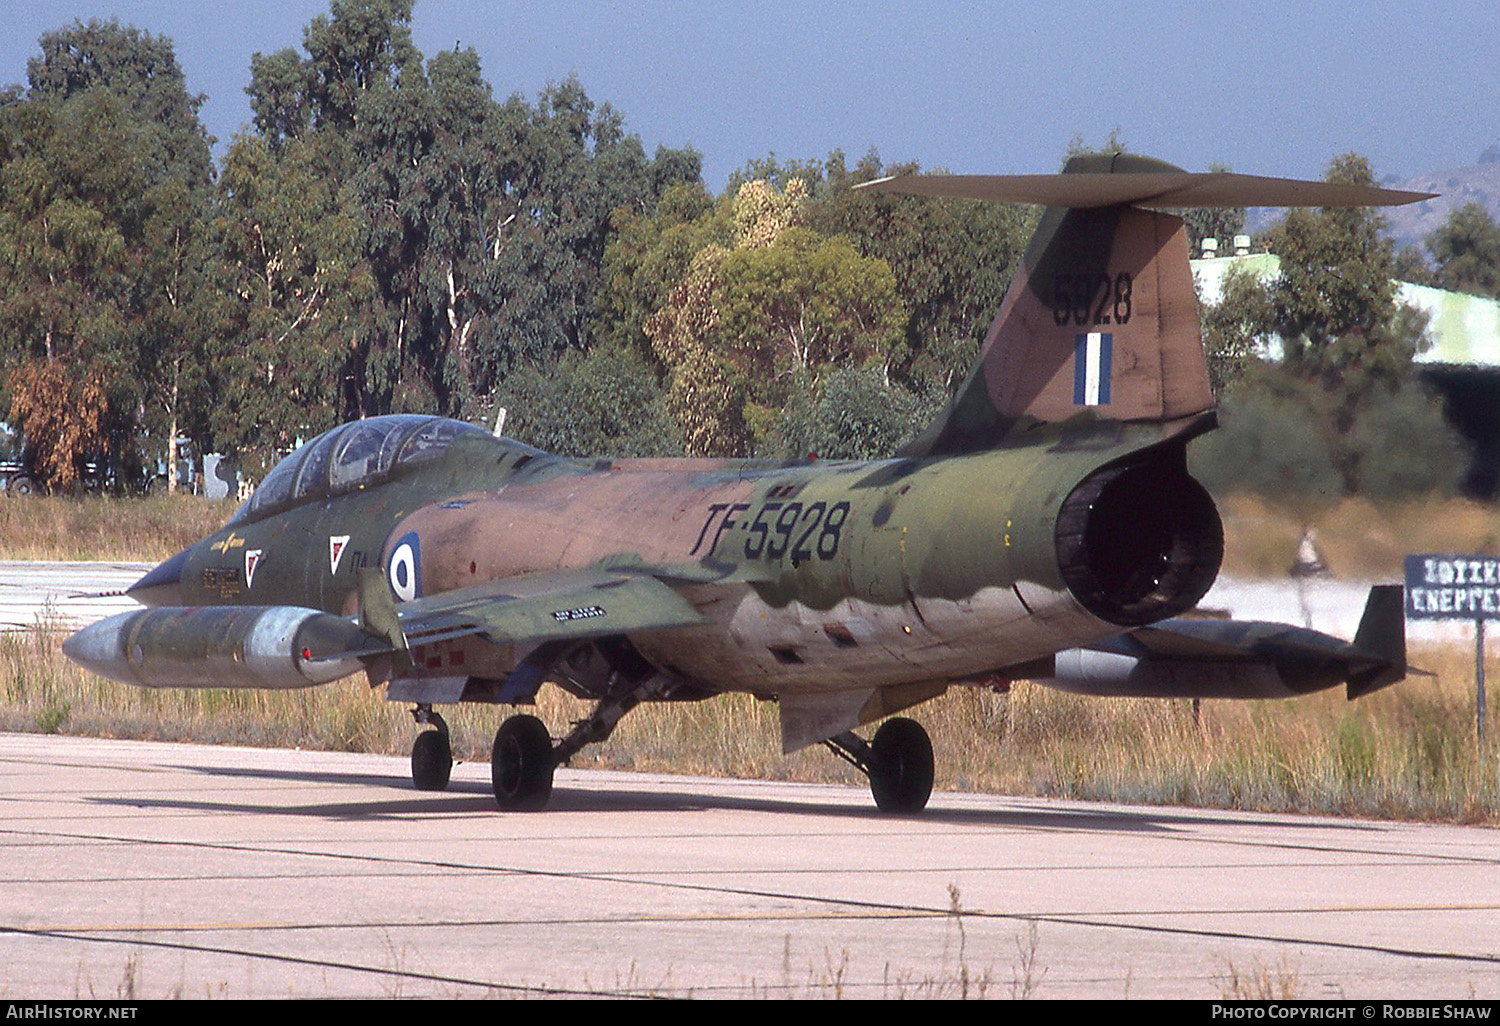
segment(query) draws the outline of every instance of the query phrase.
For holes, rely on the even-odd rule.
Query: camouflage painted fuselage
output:
[[[359,566],[383,566],[399,600],[567,568],[645,564],[682,582],[677,589],[705,618],[701,625],[627,635],[641,655],[670,678],[709,691],[744,690],[768,696],[974,679],[1120,630],[1120,618],[1081,597],[1067,578],[1064,503],[1099,468],[1131,461],[1162,436],[1155,425],[1130,428],[1085,417],[1070,425],[1036,427],[1024,446],[953,457],[892,459],[872,462],[657,460],[570,460],[486,436],[463,436],[439,459],[348,492],[238,520],[183,554],[176,605],[290,605],[353,614]],[[503,678],[528,651],[469,636],[417,649],[412,676]],[[608,634],[612,613],[603,601],[585,612]],[[1155,462],[1180,462],[1180,445],[1172,445]]]

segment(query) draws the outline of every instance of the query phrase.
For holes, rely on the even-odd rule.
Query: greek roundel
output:
[[[418,535],[413,531],[401,536],[392,551],[388,565],[388,578],[395,597],[401,601],[409,601],[421,595],[420,546]]]

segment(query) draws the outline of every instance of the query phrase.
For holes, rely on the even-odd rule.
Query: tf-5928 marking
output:
[[[737,527],[749,534],[742,549],[746,559],[780,559],[787,555],[796,564],[816,558],[832,561],[837,554],[844,526],[850,513],[850,502],[842,500],[831,504],[820,500],[809,503],[773,501],[763,502],[754,517],[736,519],[736,514],[753,508],[749,503],[718,503],[710,505],[703,527],[689,555],[697,554],[717,517],[718,524],[705,556],[714,556],[724,533]]]

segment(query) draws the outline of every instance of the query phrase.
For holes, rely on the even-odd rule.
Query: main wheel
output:
[[[492,752],[492,779],[495,798],[501,809],[531,811],[543,808],[550,797],[555,766],[551,737],[543,721],[531,715],[518,715],[506,720],[497,731]]]
[[[898,717],[883,723],[871,741],[869,776],[872,793],[878,808],[883,812],[909,814],[921,811],[927,803],[931,793],[934,777],[934,757],[930,739],[924,728],[914,720]]]
[[[450,743],[447,733],[442,730],[424,730],[416,736],[412,749],[411,758],[412,779],[417,790],[428,791],[440,791],[446,789],[450,781],[452,762]]]

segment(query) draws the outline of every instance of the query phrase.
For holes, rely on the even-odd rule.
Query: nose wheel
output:
[[[412,779],[416,790],[437,791],[445,790],[449,783],[453,763],[448,728],[443,718],[428,706],[419,706],[411,712],[415,720],[420,724],[430,725],[436,729],[425,730],[418,734],[412,747],[411,758]]]

